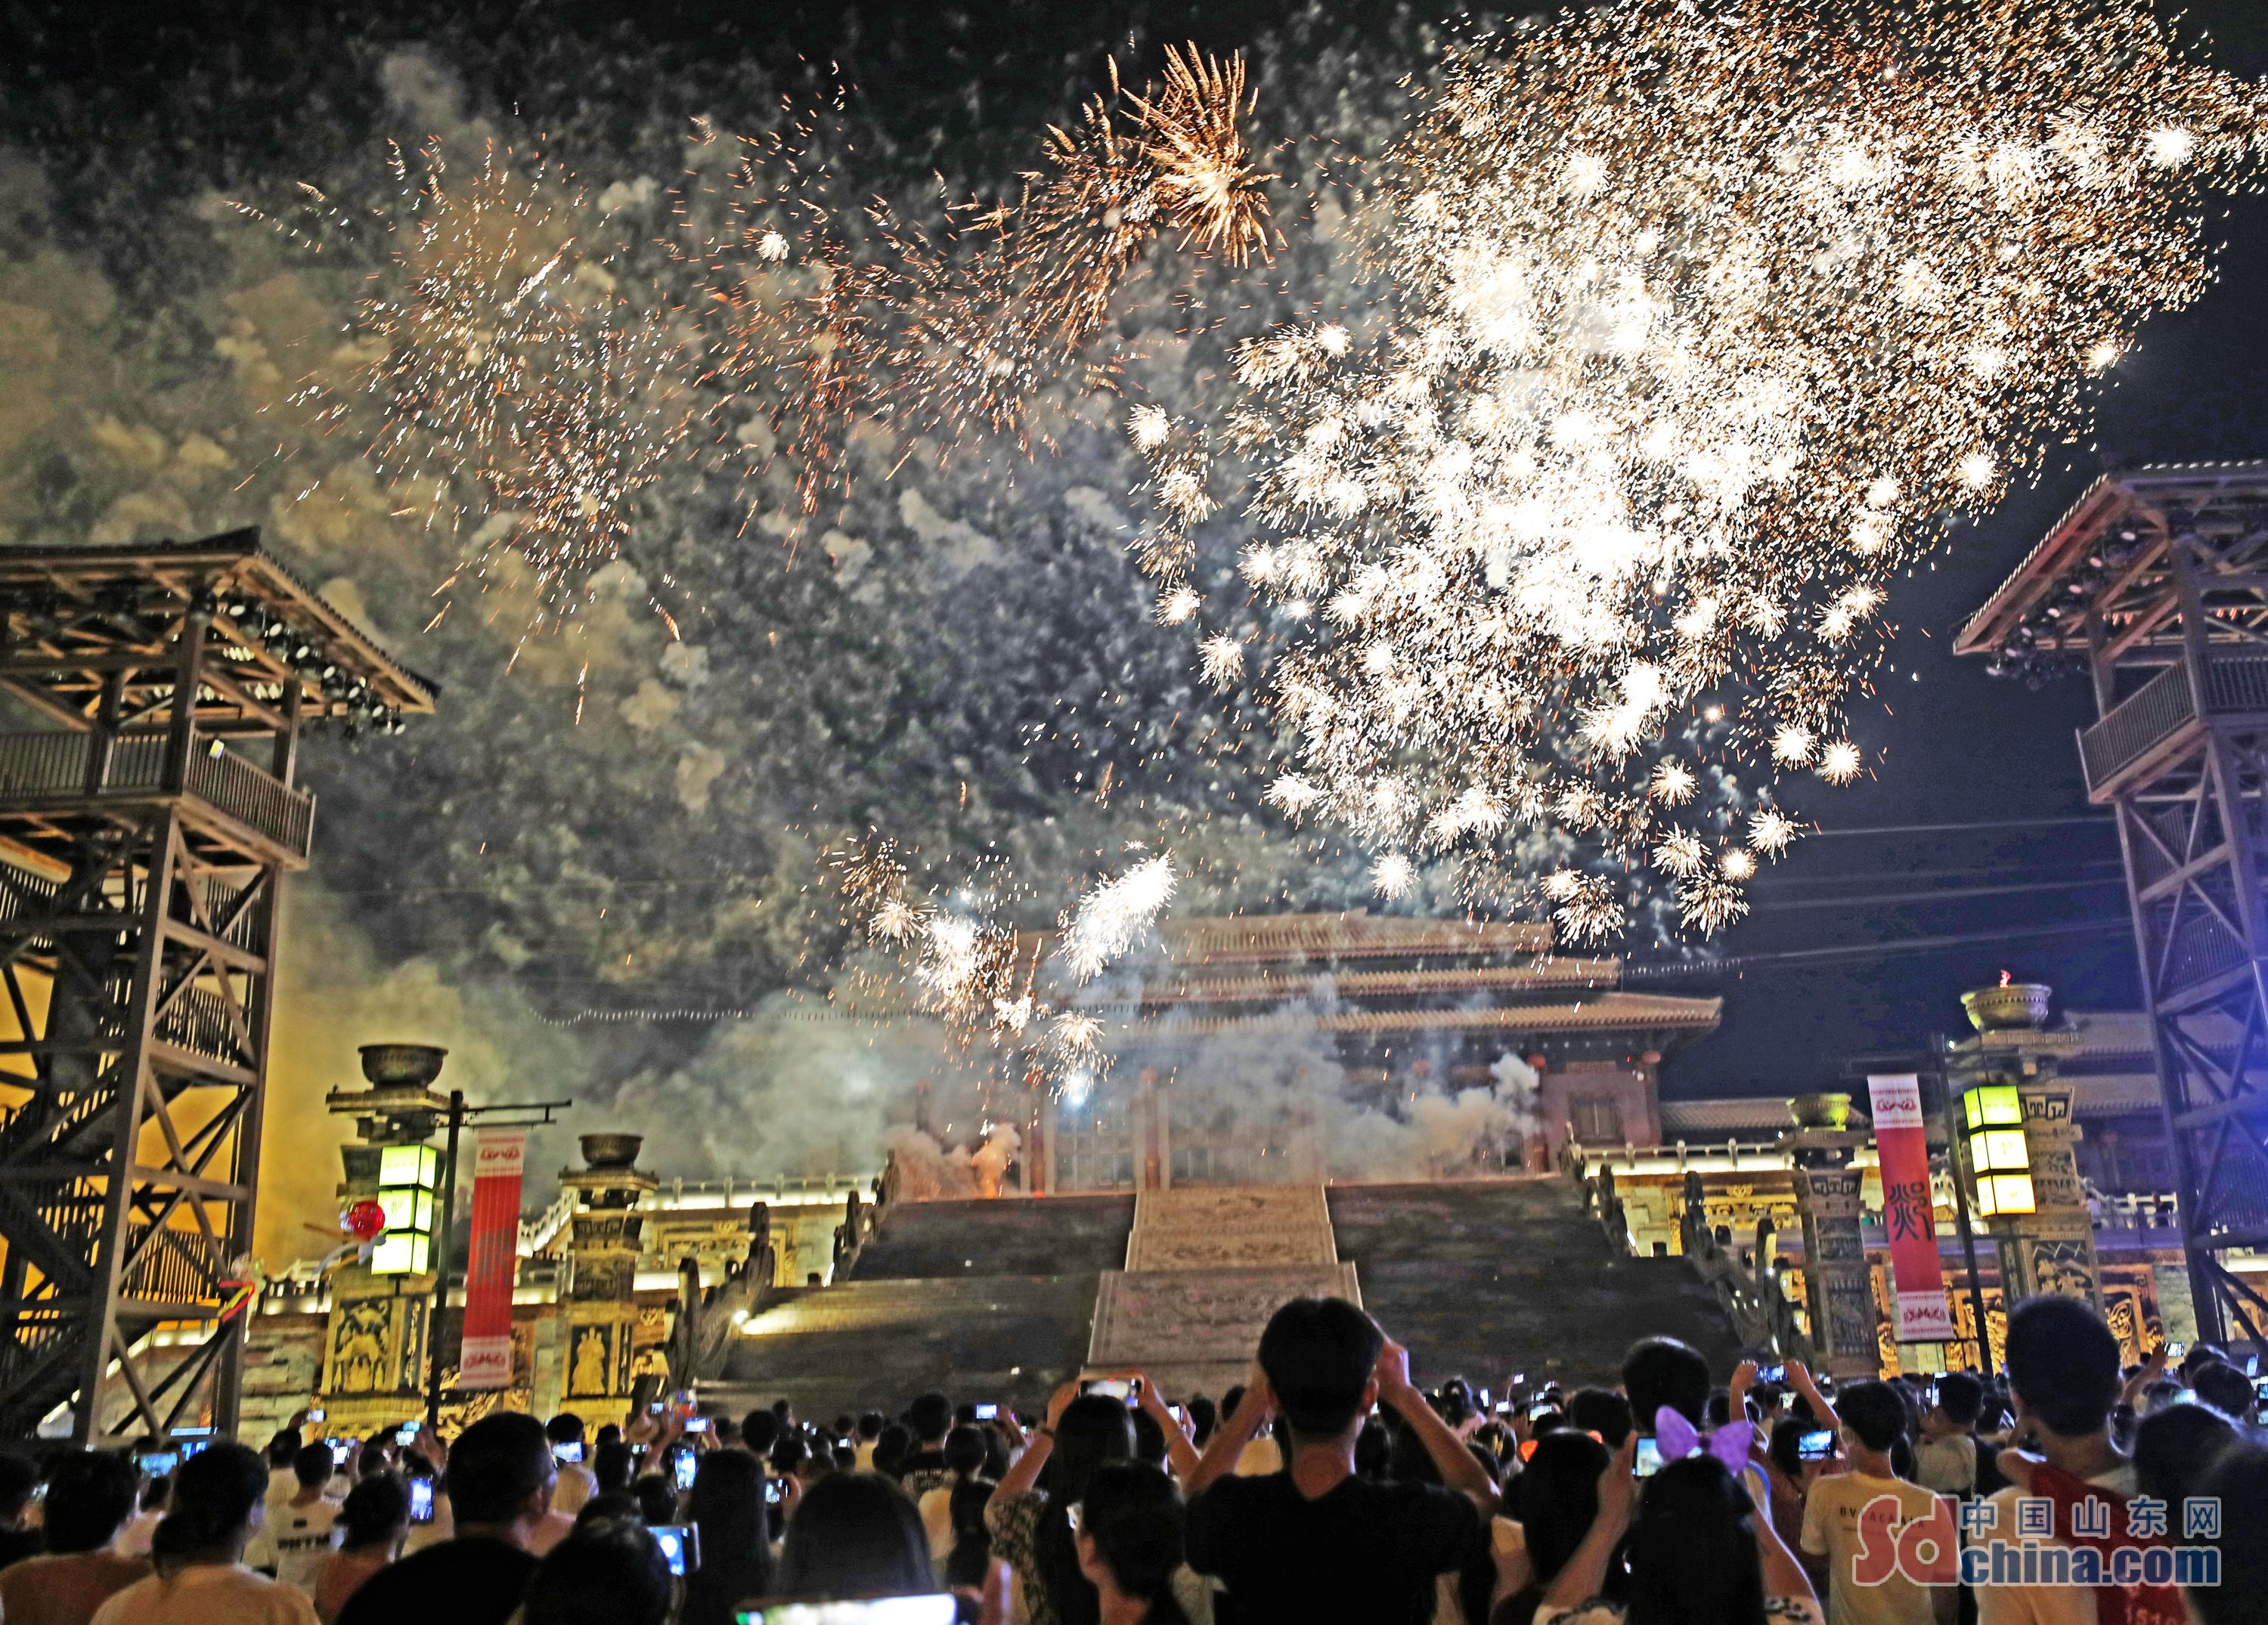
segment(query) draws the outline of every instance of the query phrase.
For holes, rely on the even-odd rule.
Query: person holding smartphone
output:
[[[348,1496],[337,1516],[340,1546],[326,1554],[315,1572],[312,1593],[317,1614],[325,1625],[333,1625],[349,1599],[365,1582],[399,1559],[410,1526],[410,1494],[407,1481],[390,1471],[364,1477]]]

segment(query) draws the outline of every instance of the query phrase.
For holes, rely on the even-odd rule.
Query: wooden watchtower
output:
[[[256,530],[193,542],[0,549],[0,686],[18,731],[0,732],[0,1437],[23,1437],[66,1403],[77,1440],[158,1433],[184,1421],[234,1425],[241,1322],[224,1315],[251,1251],[283,876],[307,864],[316,802],[293,781],[302,726],[319,717],[351,730],[394,731],[405,713],[431,712],[434,692],[260,547]]]
[[[2069,669],[2089,673],[2100,717],[2077,738],[2090,802],[2116,811],[2145,997],[2151,1020],[2199,1335],[2214,1341],[2235,1332],[2268,1343],[2268,1297],[2231,1266],[2233,1255],[2268,1254],[2268,463],[2153,466],[2103,476],[2089,489],[1960,632],[1955,651],[1990,657],[1996,673],[2036,681]]]

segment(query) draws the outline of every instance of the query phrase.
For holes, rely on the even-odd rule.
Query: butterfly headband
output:
[[[1749,1465],[1750,1444],[1755,1432],[1753,1424],[1746,1421],[1731,1423],[1704,1438],[1682,1414],[1665,1405],[1655,1415],[1656,1437],[1664,1462],[1703,1452],[1713,1457],[1738,1477]]]

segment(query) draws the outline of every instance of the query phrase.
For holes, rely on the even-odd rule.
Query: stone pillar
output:
[[[1797,1210],[1805,1243],[1804,1275],[1816,1364],[1840,1380],[1871,1379],[1881,1375],[1877,1317],[1861,1227],[1863,1173],[1854,1160],[1868,1135],[1848,1130],[1849,1096],[1805,1096],[1791,1103],[1799,1126],[1785,1139],[1792,1156]]]
[[[644,1215],[636,1210],[639,1199],[657,1188],[656,1179],[633,1167],[643,1136],[622,1134],[589,1134],[579,1136],[586,1168],[561,1171],[561,1184],[579,1195],[568,1251],[571,1276],[559,1305],[563,1408],[582,1416],[591,1427],[630,1421],[632,1343],[639,1314],[634,1298],[637,1264],[642,1247]]]
[[[1160,1168],[1160,1189],[1171,1189],[1173,1183],[1172,1163],[1172,1121],[1173,1092],[1171,1081],[1166,1080],[1159,1082],[1154,1090],[1154,1117]]]
[[[434,1269],[403,1275],[374,1275],[364,1262],[350,1260],[332,1273],[321,1364],[314,1400],[328,1414],[319,1430],[335,1437],[363,1436],[423,1416]],[[431,1089],[447,1052],[438,1047],[390,1044],[364,1046],[360,1053],[368,1089],[333,1091],[325,1102],[332,1114],[356,1118],[358,1140],[340,1148],[344,1176],[337,1188],[341,1210],[379,1196],[381,1160],[387,1149],[425,1145],[447,1112],[447,1099]]]
[[[2064,1085],[2024,1085],[2020,1091],[2036,1210],[2031,1215],[2012,1215],[1986,1221],[1998,1249],[2006,1303],[2012,1307],[2025,1298],[2050,1293],[2082,1298],[2102,1312],[2103,1302],[2091,1215],[2076,1165],[2075,1149],[2080,1133],[2073,1115],[2073,1091]]]
[[[1164,1188],[1163,1151],[1156,1071],[1145,1066],[1139,1074],[1131,1112],[1138,1190],[1154,1191]]]

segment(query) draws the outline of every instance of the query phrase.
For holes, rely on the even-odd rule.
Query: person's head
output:
[[[1526,1537],[1526,1544],[1536,1581],[1547,1584],[1570,1559],[1597,1514],[1597,1482],[1612,1460],[1609,1447],[1582,1432],[1565,1429],[1538,1440],[1523,1472],[1512,1482],[1512,1496]]]
[[[831,1475],[804,1492],[789,1519],[775,1585],[777,1595],[795,1599],[926,1594],[937,1591],[927,1536],[913,1503],[889,1481],[873,1474]]]
[[[1933,1408],[1940,1422],[1956,1430],[1967,1430],[1975,1427],[1981,1411],[1984,1397],[1983,1385],[1976,1376],[1963,1372],[1948,1372],[1939,1377],[1935,1386],[1936,1402]]]
[[[870,1409],[860,1413],[857,1423],[857,1433],[860,1438],[870,1442],[879,1438],[887,1423],[886,1417],[879,1411]]]
[[[407,1481],[389,1471],[361,1479],[348,1495],[339,1514],[342,1548],[353,1550],[391,1549],[407,1535],[410,1509]]]
[[[986,1464],[988,1451],[983,1431],[976,1426],[956,1426],[946,1435],[943,1450],[946,1467],[961,1478],[973,1477],[981,1473]]]
[[[298,1428],[286,1428],[276,1432],[271,1438],[266,1449],[267,1460],[269,1467],[277,1471],[291,1471],[296,1458],[305,1440]]]
[[[1627,1620],[1637,1625],[1762,1625],[1764,1599],[1752,1501],[1736,1477],[1714,1457],[1701,1455],[1668,1463],[1645,1482],[1630,1539]]]
[[[2136,1427],[2133,1445],[2133,1468],[2139,1493],[2174,1506],[2198,1493],[2198,1487],[2221,1456],[2242,1439],[2238,1428],[2219,1410],[2205,1405],[2179,1404],[2144,1417]]]
[[[556,1468],[546,1429],[532,1416],[515,1412],[495,1412],[469,1425],[457,1438],[448,1452],[446,1482],[454,1524],[460,1533],[474,1531],[500,1534],[525,1544],[550,1506],[556,1482]]]
[[[269,1467],[259,1453],[234,1442],[216,1442],[182,1464],[177,1473],[169,1512],[153,1532],[151,1555],[160,1569],[168,1570],[199,1563],[232,1563],[237,1561],[264,1506]]]
[[[906,1423],[919,1445],[924,1447],[934,1447],[942,1440],[952,1424],[953,1415],[951,1406],[944,1393],[932,1392],[922,1394],[912,1402],[906,1414]]]
[[[2259,1625],[2268,1615],[2268,1446],[2245,1442],[2225,1451],[2195,1493],[2219,1501],[2221,1522],[2217,1545],[2220,1558],[2220,1584],[2185,1590],[2193,1616],[2203,1625]]]
[[[135,1511],[139,1474],[130,1457],[122,1452],[75,1452],[55,1463],[49,1475],[44,1523],[48,1549],[57,1555],[95,1551],[110,1545]]]
[[[1161,1600],[1171,1606],[1170,1583],[1183,1557],[1182,1504],[1174,1482],[1161,1469],[1145,1462],[1126,1462],[1103,1467],[1090,1478],[1080,1503],[1076,1545],[1080,1572],[1100,1590],[1108,1585],[1123,1596],[1152,1603],[1151,1621],[1161,1618],[1157,1606]]]
[[[585,1438],[585,1423],[580,1416],[571,1413],[562,1413],[553,1416],[543,1429],[547,1438],[553,1445],[571,1445],[583,1443]]]
[[[664,1625],[674,1600],[674,1579],[659,1543],[644,1526],[628,1520],[581,1522],[544,1557],[530,1580],[519,1616],[526,1625]]]
[[[1658,1410],[1667,1406],[1697,1427],[1702,1426],[1712,1387],[1707,1361],[1698,1351],[1674,1337],[1656,1336],[1639,1340],[1626,1354],[1621,1370],[1624,1390],[1639,1432],[1651,1434]]]
[[[1191,1394],[1187,1402],[1186,1408],[1193,1429],[1195,1443],[1201,1449],[1207,1441],[1218,1424],[1219,1413],[1213,1398],[1200,1393]]]
[[[646,1473],[633,1480],[630,1492],[638,1504],[640,1515],[647,1525],[667,1525],[675,1522],[678,1494],[672,1479],[659,1473]]]
[[[40,1479],[35,1464],[28,1458],[11,1453],[0,1452],[0,1526],[13,1526],[19,1523],[27,1509]]]
[[[1452,1376],[1440,1386],[1435,1407],[1437,1413],[1454,1426],[1460,1424],[1475,1414],[1476,1408],[1470,1383],[1462,1376]]]
[[[775,1444],[769,1456],[770,1468],[776,1475],[784,1477],[797,1472],[809,1458],[810,1449],[799,1433],[791,1432],[783,1435]]]
[[[1838,1396],[1836,1408],[1843,1424],[1845,1448],[1856,1460],[1864,1454],[1877,1458],[1885,1458],[1906,1431],[1908,1414],[1905,1403],[1889,1384],[1871,1380],[1853,1384]]]
[[[578,1524],[592,1521],[644,1521],[644,1510],[637,1497],[626,1489],[598,1492],[587,1500],[576,1514],[575,1522]]]
[[[727,1570],[745,1587],[742,1596],[761,1595],[770,1582],[770,1530],[762,1469],[754,1457],[737,1451],[711,1452],[701,1460],[688,1498],[687,1518],[700,1529],[703,1567]]]
[[[1277,1404],[1296,1438],[1324,1440],[1352,1434],[1359,1419],[1376,1401],[1375,1370],[1386,1340],[1377,1325],[1365,1312],[1339,1298],[1306,1298],[1285,1304],[1273,1314],[1260,1339],[1257,1357]]]
[[[590,1465],[596,1488],[601,1491],[627,1489],[636,1465],[636,1453],[627,1443],[616,1439],[599,1445],[592,1456]]]
[[[1167,1445],[1164,1427],[1145,1409],[1137,1408],[1129,1411],[1129,1420],[1133,1431],[1135,1459],[1162,1467],[1167,1460]]]
[[[2199,1401],[2236,1422],[2249,1424],[2253,1420],[2257,1401],[2250,1378],[2233,1365],[2220,1362],[2209,1362],[2197,1368],[2189,1385]]]
[[[1814,1430],[1808,1420],[1789,1415],[1774,1423],[1768,1437],[1767,1454],[1774,1467],[1787,1479],[1800,1483],[1806,1482],[1806,1464],[1800,1457],[1800,1442],[1805,1433]]]
[[[303,1445],[294,1458],[291,1467],[301,1489],[319,1489],[328,1482],[335,1470],[335,1463],[328,1443],[319,1440]]]
[[[898,1473],[904,1460],[912,1449],[912,1434],[902,1423],[893,1423],[885,1426],[877,1438],[872,1463],[877,1471],[894,1475]]]
[[[619,1424],[609,1423],[600,1426],[593,1437],[594,1448],[602,1448],[609,1444],[620,1442],[622,1438],[622,1430]],[[730,1444],[737,1440],[738,1430],[737,1425],[719,1418],[716,1424],[718,1445]]]
[[[2228,1351],[2219,1344],[2205,1342],[2197,1342],[2189,1344],[2176,1372],[2185,1385],[2191,1381],[2198,1369],[2206,1364],[2214,1362],[2229,1364]]]
[[[779,1418],[769,1409],[751,1411],[743,1420],[741,1431],[743,1445],[755,1455],[768,1456],[784,1431]]]
[[[1566,1413],[1569,1422],[1575,1429],[1596,1434],[1610,1450],[1618,1449],[1632,1428],[1632,1411],[1629,1401],[1623,1396],[1605,1388],[1586,1387],[1577,1389],[1568,1401]]]
[[[399,1448],[391,1437],[385,1435],[372,1435],[364,1442],[357,1461],[357,1476],[370,1476],[391,1469]]]
[[[784,1427],[791,1425],[793,1415],[792,1402],[788,1398],[781,1397],[775,1400],[770,1408]]]
[[[2102,1431],[2120,1386],[2119,1349],[2114,1335],[2090,1305],[2076,1298],[2051,1295],[2032,1298],[2018,1305],[2008,1319],[2005,1357],[2009,1383],[2020,1419],[2029,1421],[2051,1435],[2073,1440]]]

